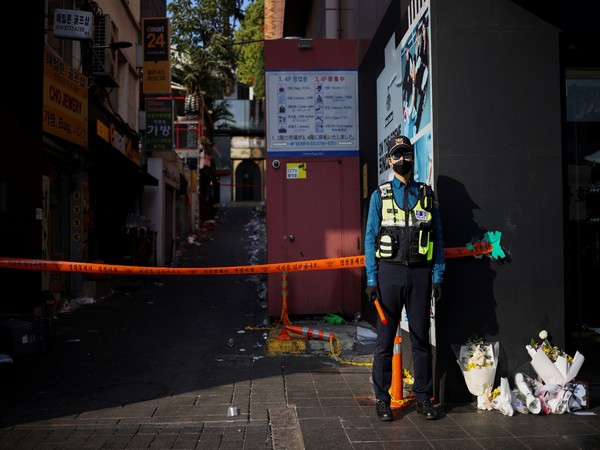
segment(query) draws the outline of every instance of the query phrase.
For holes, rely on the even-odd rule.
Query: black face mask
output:
[[[393,168],[394,172],[401,176],[406,176],[411,170],[413,166],[413,165],[412,161],[401,160],[393,164]]]

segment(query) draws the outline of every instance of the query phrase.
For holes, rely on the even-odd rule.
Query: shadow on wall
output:
[[[474,397],[468,390],[451,345],[465,343],[473,334],[491,341],[496,341],[499,330],[496,314],[496,303],[493,293],[493,284],[496,272],[491,268],[492,260],[484,255],[482,258],[466,257],[447,260],[444,278],[444,294],[436,309],[436,331],[437,335],[436,364],[436,379],[439,383],[438,399],[444,403],[460,403],[474,401]],[[473,211],[480,208],[471,198],[463,184],[449,177],[439,176],[436,183],[436,189],[440,207],[445,247],[459,247],[481,239],[486,229],[484,224],[476,224]],[[494,386],[498,386],[500,375],[506,371],[506,360],[500,347],[499,365]]]

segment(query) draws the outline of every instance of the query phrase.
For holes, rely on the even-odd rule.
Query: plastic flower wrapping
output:
[[[530,344],[525,347],[531,358],[531,364],[537,375],[536,379],[523,375],[523,380],[528,384],[533,396],[539,399],[541,414],[560,414],[580,409],[585,406],[587,394],[584,385],[573,382],[585,360],[584,356],[578,351],[572,357],[560,348],[551,344],[546,330],[542,330],[539,334],[540,342],[532,339]]]
[[[512,394],[508,378],[502,377],[500,380],[500,384],[498,388],[494,389],[488,388],[485,389],[482,395],[478,396],[477,403],[478,409],[485,410],[497,410],[501,412],[505,415],[512,416],[514,412],[514,409],[512,403]]]
[[[494,389],[487,387],[478,399],[478,409],[498,410],[506,415],[512,416],[515,411],[524,414],[561,414],[578,410],[587,406],[587,385],[573,381],[577,375],[585,359],[578,351],[573,358],[563,350],[551,344],[546,330],[542,330],[539,334],[540,342],[533,339],[526,349],[531,358],[531,370],[522,370],[514,375],[514,387],[511,391],[507,378],[502,378],[500,386]]]
[[[498,358],[499,342],[486,342],[483,338],[473,335],[464,345],[452,345],[454,351],[457,357],[457,362],[460,367],[468,389],[470,393],[476,396],[482,396],[486,391],[490,392],[493,387],[496,371]]]

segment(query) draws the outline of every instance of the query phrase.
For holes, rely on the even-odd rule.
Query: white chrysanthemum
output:
[[[547,339],[548,335],[547,331],[546,330],[542,330],[539,334],[540,339],[544,340]]]
[[[486,361],[486,356],[484,351],[482,351],[479,347],[475,349],[471,358],[470,361],[471,362],[478,366],[484,366]]]

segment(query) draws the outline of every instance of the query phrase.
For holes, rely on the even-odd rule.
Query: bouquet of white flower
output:
[[[563,386],[576,377],[585,359],[584,356],[577,351],[573,358],[557,346],[552,346],[548,340],[548,334],[546,330],[542,330],[538,335],[542,341],[539,343],[532,339],[531,343],[525,347],[532,359],[531,364],[544,383]]]
[[[521,392],[528,397],[528,405],[530,412],[536,414],[540,412],[544,414],[559,414],[581,408],[581,398],[573,395],[575,391],[580,396],[580,385],[571,383],[577,375],[585,359],[583,355],[577,351],[573,358],[559,347],[551,345],[546,330],[542,330],[539,334],[540,342],[532,339],[530,344],[525,346],[531,358],[531,365],[537,374],[538,380],[525,379],[530,383],[523,383],[522,374],[516,373],[515,380]],[[532,407],[532,395],[539,400],[541,408]],[[530,395],[525,392],[527,384],[530,390]]]
[[[493,388],[497,365],[499,346],[499,342],[486,342],[474,334],[464,345],[452,345],[454,351],[457,356],[457,362],[460,367],[468,389],[473,395],[480,396],[488,389]]]

